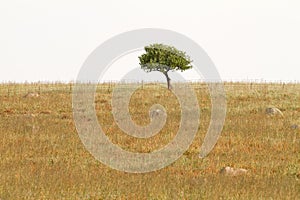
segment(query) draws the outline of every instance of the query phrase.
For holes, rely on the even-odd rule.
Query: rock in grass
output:
[[[39,114],[49,114],[53,113],[49,110],[43,110],[45,111],[40,111]]]
[[[220,174],[225,175],[232,176],[236,176],[246,174],[248,170],[241,168],[237,168],[237,169],[227,166],[225,167],[220,170]]]
[[[164,113],[163,111],[159,109],[156,109],[150,112],[150,117],[153,118],[158,116]]]
[[[268,107],[267,109],[266,107],[265,113],[268,115],[273,115],[271,116],[278,115],[283,116],[283,114],[281,110],[275,107]]]
[[[30,98],[37,97],[41,96],[37,93],[30,92],[28,93],[27,94],[22,97],[24,98]]]
[[[290,126],[290,128],[296,130],[294,129],[299,129],[300,128],[299,125],[295,124],[294,124]]]

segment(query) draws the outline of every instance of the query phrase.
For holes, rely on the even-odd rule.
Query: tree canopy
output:
[[[175,71],[177,70],[184,71],[188,69],[192,68],[191,62],[192,62],[190,58],[186,53],[175,48],[175,47],[162,44],[152,44],[148,46],[147,46],[143,49],[147,52],[139,57],[140,63],[141,68],[147,72],[156,71],[163,73],[166,77],[168,85],[168,89],[170,89],[171,85],[170,84],[170,79],[168,73],[170,71]]]

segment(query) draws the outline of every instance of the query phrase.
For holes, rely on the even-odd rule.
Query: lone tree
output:
[[[139,57],[140,63],[141,68],[147,72],[156,71],[162,72],[165,76],[167,80],[168,89],[170,90],[171,86],[170,82],[171,80],[168,74],[169,71],[173,71],[178,70],[184,71],[188,69],[192,68],[190,57],[186,55],[186,53],[182,51],[178,50],[174,47],[162,44],[152,44],[148,46],[147,46],[143,49],[147,52]]]

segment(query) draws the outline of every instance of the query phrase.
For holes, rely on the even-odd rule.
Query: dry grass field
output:
[[[172,164],[158,171],[142,174],[132,174],[114,170],[97,161],[84,147],[77,133],[73,119],[72,108],[72,84],[0,84],[0,90],[0,196],[0,200],[15,199],[300,199],[300,128],[290,126],[300,124],[300,84],[275,84],[225,83],[227,103],[227,114],[224,129],[215,147],[205,159],[199,159],[199,151],[209,125],[211,108],[209,94],[205,84],[198,83],[194,85],[201,111],[201,123],[195,139],[190,147],[181,158]],[[159,103],[165,106],[168,116],[166,124],[159,134],[148,139],[137,139],[123,133],[114,122],[110,102],[114,85],[99,85],[95,99],[95,106],[100,124],[105,132],[112,142],[129,151],[136,152],[151,152],[166,145],[176,134],[179,126],[180,116],[180,109],[179,104],[174,95],[164,88],[157,85],[149,84],[136,91],[132,97],[129,109],[133,119],[137,124],[144,125],[150,122],[148,110],[155,103]],[[220,174],[220,170],[227,166],[238,168],[243,168],[248,170],[247,174],[236,176],[228,176]],[[265,109],[270,106],[278,107],[284,115],[271,116],[265,114]],[[29,92],[39,93],[39,96],[31,95],[24,96]]]

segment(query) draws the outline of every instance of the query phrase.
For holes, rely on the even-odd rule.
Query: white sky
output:
[[[17,82],[30,81],[68,81],[75,80],[80,67],[91,52],[104,41],[123,32],[141,28],[159,28],[168,29],[182,33],[198,43],[205,50],[215,63],[223,80],[263,79],[268,80],[300,80],[300,0],[228,0],[224,1],[216,0],[189,0],[185,1],[167,0],[126,0],[94,1],[90,0],[80,1],[68,0],[62,1],[54,0],[50,1],[40,0],[1,0],[0,5],[0,82],[12,81]],[[122,58],[112,66],[105,78],[114,80],[138,65],[137,55],[129,55]],[[188,78],[194,79],[193,73],[190,72]]]

